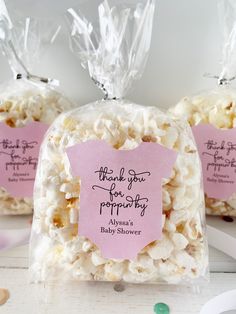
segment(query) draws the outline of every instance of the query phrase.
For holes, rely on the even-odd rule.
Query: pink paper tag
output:
[[[76,145],[67,149],[67,154],[71,164],[72,172],[73,176],[81,178],[80,204],[79,219],[79,235],[87,237],[101,249],[103,257],[113,259],[134,259],[142,248],[151,242],[161,238],[162,232],[162,178],[168,178],[171,174],[172,169],[177,157],[177,153],[158,144],[154,143],[143,143],[137,148],[133,150],[116,150],[109,145],[104,141],[98,141],[94,140]]]
[[[204,189],[208,197],[225,200],[229,198],[232,194],[236,192],[236,129],[223,130],[215,128],[215,127],[209,124],[201,124],[192,128],[198,148],[202,163],[204,183]]]
[[[4,123],[0,123],[0,186],[5,188],[13,197],[32,197],[37,164],[40,146],[44,136],[48,128],[48,125],[37,122],[32,122],[21,128],[11,128]]]

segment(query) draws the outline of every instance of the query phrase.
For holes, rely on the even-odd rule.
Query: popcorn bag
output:
[[[27,69],[39,59],[42,48],[43,40],[46,30],[44,23],[28,18],[13,24],[7,12],[4,2],[0,2],[0,45],[8,60],[14,74],[14,78],[0,86],[0,198],[0,215],[13,215],[28,214],[32,213],[33,207],[33,189],[40,145],[45,134],[49,126],[60,113],[67,109],[71,109],[69,102],[58,92],[55,89],[56,81],[32,75]],[[51,24],[51,29],[47,29],[47,36],[51,38],[45,39],[45,43],[52,41],[56,34]]]
[[[174,120],[154,107],[144,107],[124,99],[132,83],[140,77],[144,69],[150,47],[154,9],[154,0],[141,1],[129,6],[125,3],[111,6],[111,2],[105,1],[99,5],[97,20],[93,25],[81,14],[72,9],[68,9],[73,50],[81,58],[83,67],[87,68],[92,79],[105,93],[105,98],[61,115],[51,127],[42,145],[35,185],[35,209],[31,240],[31,263],[30,267],[31,279],[35,282],[57,280],[102,281],[141,283],[160,283],[187,284],[201,281],[207,274],[207,250],[204,232],[204,209],[200,162],[190,130],[187,124]]]
[[[222,27],[224,34],[224,39],[222,69],[220,76],[212,76],[218,80],[218,87],[193,96],[184,98],[171,110],[177,117],[187,118],[192,128],[199,151],[203,169],[204,185],[207,213],[211,215],[232,216],[236,216],[236,89],[230,86],[230,82],[235,79],[236,69],[236,4],[234,0],[219,0],[219,11],[222,22]]]

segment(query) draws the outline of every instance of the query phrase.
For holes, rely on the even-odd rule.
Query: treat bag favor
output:
[[[75,53],[81,58],[83,67],[87,68],[92,79],[105,93],[105,98],[61,115],[51,127],[42,145],[36,179],[35,194],[35,208],[31,241],[31,262],[30,268],[31,278],[33,282],[66,279],[141,283],[145,282],[156,283],[163,282],[180,284],[196,282],[207,275],[207,252],[204,234],[204,197],[201,185],[200,160],[188,125],[174,120],[154,107],[141,106],[124,99],[132,83],[140,77],[144,69],[150,47],[154,9],[154,0],[140,1],[133,1],[134,6],[123,3],[112,6],[110,1],[103,1],[98,8],[98,17],[93,25],[83,16],[72,9],[68,10],[71,29],[72,45]]]
[[[42,141],[43,137],[49,126],[60,113],[67,109],[71,109],[71,105],[61,94],[57,92],[53,86],[56,81],[51,80],[33,75],[29,72],[29,68],[40,58],[40,54],[43,49],[43,40],[47,43],[54,38],[55,30],[49,28],[44,30],[45,24],[28,18],[22,21],[15,22],[13,26],[3,2],[1,0],[0,5],[0,47],[7,58],[14,74],[14,78],[0,86],[0,198],[0,215],[15,215],[32,213],[33,205],[33,189],[40,145]],[[42,37],[48,35],[47,39]]]
[[[222,64],[222,71],[220,75],[212,78],[218,79],[218,86],[212,89],[190,97],[183,98],[171,111],[179,117],[186,118],[191,125],[198,148],[203,167],[204,187],[207,213],[211,215],[232,216],[236,216],[236,89],[230,86],[231,81],[235,79],[236,71],[236,2],[233,0],[219,0],[219,12],[222,22],[222,27],[224,35],[223,57]]]

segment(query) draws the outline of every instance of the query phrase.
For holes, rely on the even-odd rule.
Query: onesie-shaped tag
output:
[[[38,122],[32,122],[21,128],[11,128],[4,123],[0,123],[0,186],[6,189],[11,196],[23,198],[24,197],[33,197],[33,191],[40,146],[44,136],[48,128],[48,125]]]
[[[229,198],[232,194],[236,192],[236,128],[225,130],[218,129],[209,124],[201,124],[192,128],[198,148],[203,170],[204,186],[204,190],[208,197],[225,200]]]
[[[162,179],[170,177],[175,162],[177,157],[177,153],[162,146],[156,143],[141,143],[136,149],[130,150],[116,150],[104,141],[96,140],[78,144],[67,149],[67,154],[70,161],[73,176],[81,178],[81,183],[79,217],[79,235],[86,237],[98,246],[104,258],[115,259],[135,259],[140,250],[150,243],[161,238],[162,232]]]

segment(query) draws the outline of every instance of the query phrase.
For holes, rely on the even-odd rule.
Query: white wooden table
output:
[[[26,246],[0,253],[0,287],[9,289],[10,293],[10,298],[6,304],[0,307],[0,314],[96,314],[152,314],[154,304],[160,302],[167,303],[171,309],[171,314],[197,314],[204,303],[214,296],[231,289],[236,289],[236,261],[214,249],[210,249],[211,271],[211,282],[209,286],[203,289],[200,294],[194,294],[190,291],[184,290],[177,291],[170,287],[147,286],[127,285],[124,292],[115,292],[111,284],[95,283],[68,284],[55,287],[51,286],[37,285],[28,284],[28,247]]]

